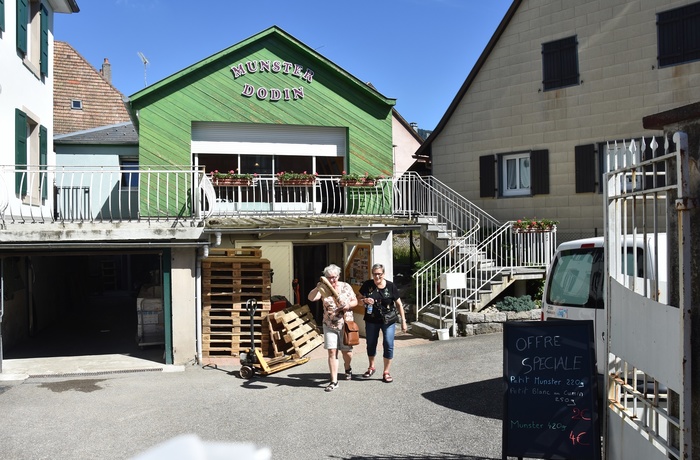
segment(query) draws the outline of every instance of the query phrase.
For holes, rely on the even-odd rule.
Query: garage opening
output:
[[[105,252],[7,255],[2,256],[3,308],[1,339],[3,359],[116,354],[128,355],[161,363],[165,363],[164,319],[161,251],[124,253]]]

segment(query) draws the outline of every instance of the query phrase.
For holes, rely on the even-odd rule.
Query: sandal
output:
[[[363,375],[362,377],[365,378],[369,378],[373,376],[376,371],[376,369],[372,367],[371,367],[367,369],[367,370]]]
[[[352,368],[349,368],[345,370],[345,380],[352,380]]]
[[[330,383],[325,389],[326,392],[330,392],[334,390],[338,387],[338,382],[330,382]]]
[[[383,382],[388,383],[394,382],[393,381],[393,379],[389,372],[384,372],[383,375],[383,379],[382,377]]]

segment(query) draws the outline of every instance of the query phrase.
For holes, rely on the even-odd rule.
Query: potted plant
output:
[[[308,173],[305,171],[301,173],[297,173],[292,171],[284,171],[276,173],[277,184],[281,186],[297,186],[312,185],[315,181],[318,173]]]
[[[348,187],[355,186],[375,186],[377,180],[384,178],[384,175],[370,175],[367,171],[363,174],[353,173],[347,173],[346,171],[342,171],[340,181],[340,185]]]
[[[256,174],[245,173],[238,173],[234,170],[230,170],[229,172],[222,172],[215,170],[210,173],[214,185],[223,186],[247,186],[251,185]]]

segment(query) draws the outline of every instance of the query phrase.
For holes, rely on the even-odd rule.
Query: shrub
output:
[[[518,297],[505,296],[503,300],[496,303],[495,306],[498,310],[504,312],[508,311],[519,312],[532,310],[538,307],[529,295]]]

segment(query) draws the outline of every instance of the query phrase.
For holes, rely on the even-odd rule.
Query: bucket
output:
[[[448,340],[449,338],[449,329],[436,329],[438,341],[439,340]]]

